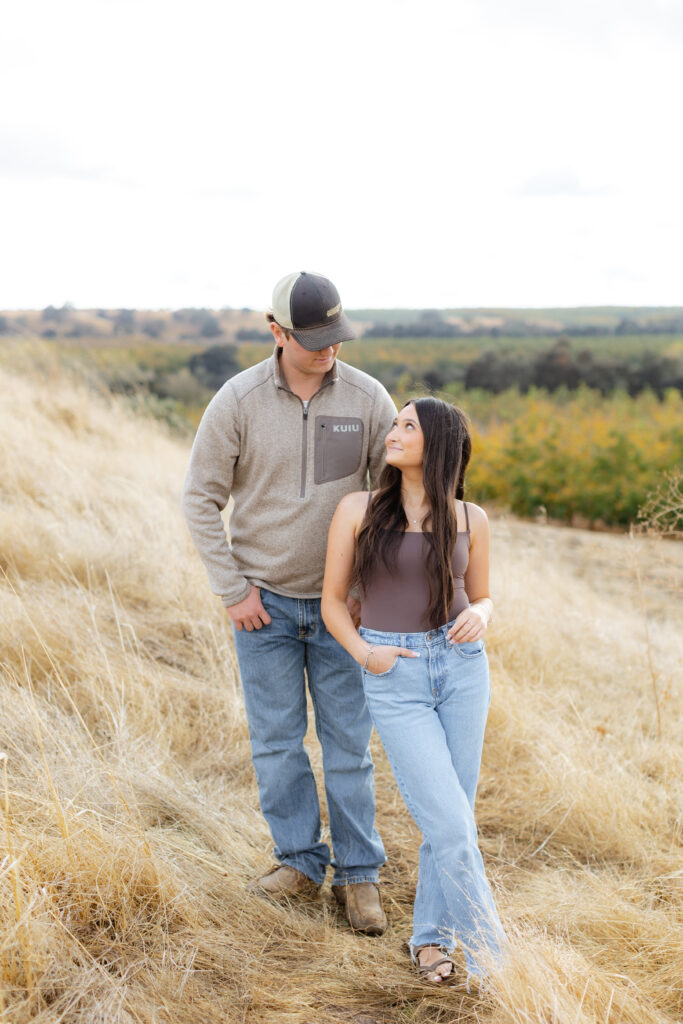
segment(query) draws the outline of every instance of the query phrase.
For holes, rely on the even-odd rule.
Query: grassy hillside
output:
[[[417,870],[417,834],[402,804],[381,749],[375,742],[379,824],[390,857],[382,875],[391,928],[381,940],[353,936],[337,916],[327,887],[320,903],[289,910],[244,895],[244,884],[270,861],[270,840],[258,806],[230,632],[187,535],[178,507],[188,448],[151,421],[136,419],[114,400],[69,379],[42,349],[25,353],[24,366],[0,367],[0,807],[0,1021],[175,1024],[409,1024],[536,1024],[670,1024],[683,1016],[681,870],[681,644],[676,632],[683,564],[681,545],[494,520],[494,621],[487,639],[494,685],[478,801],[481,847],[513,949],[512,960],[485,1002],[469,997],[462,984],[436,993],[416,981],[403,950]],[[320,775],[319,751],[312,732],[308,739],[316,772]]]

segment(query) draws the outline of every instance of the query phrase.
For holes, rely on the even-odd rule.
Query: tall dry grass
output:
[[[462,985],[436,992],[417,982],[404,953],[417,865],[417,833],[405,812],[380,747],[375,745],[379,824],[390,857],[382,877],[391,927],[381,940],[354,936],[337,917],[328,889],[318,904],[283,908],[244,895],[245,882],[269,862],[271,843],[258,808],[230,632],[185,531],[178,505],[188,448],[67,375],[40,349],[24,355],[25,366],[0,368],[0,940],[0,1022],[228,1022],[312,1024],[422,1022],[661,1024],[683,1019],[680,692],[680,546],[639,538],[591,535],[499,519],[494,522],[496,619],[488,639],[494,686],[478,802],[481,845],[514,952],[488,997],[469,996]],[[318,746],[309,738],[314,769],[320,774]]]

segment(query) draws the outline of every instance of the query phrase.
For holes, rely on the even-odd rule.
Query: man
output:
[[[382,843],[374,828],[375,805],[372,761],[368,747],[371,731],[359,666],[326,631],[319,611],[328,527],[337,504],[346,493],[366,488],[368,476],[376,482],[383,463],[385,439],[397,410],[379,381],[335,359],[343,342],[356,336],[333,283],[318,274],[300,272],[288,275],[275,286],[269,319],[276,344],[272,357],[230,379],[213,398],[200,423],[188,468],[183,503],[188,526],[205,565],[213,591],[220,595],[232,620],[261,806],[275,843],[276,866],[250,885],[251,890],[277,898],[316,896],[330,861],[330,848],[322,841],[317,788],[303,741],[307,727],[306,680],[310,692],[322,754],[334,860],[333,892],[354,929],[378,936],[387,927],[378,887],[378,867],[385,861]],[[234,500],[228,545],[220,514],[232,494]]]

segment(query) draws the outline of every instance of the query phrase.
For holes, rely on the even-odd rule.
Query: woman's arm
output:
[[[361,638],[355,628],[347,603],[347,597],[355,558],[356,540],[361,527],[367,506],[368,496],[366,492],[354,492],[344,497],[337,507],[329,530],[326,563],[321,606],[322,617],[328,630],[356,661],[369,671],[376,674],[388,671],[398,657],[420,657],[419,653],[393,645],[371,645]]]
[[[370,647],[357,633],[347,606],[347,599],[354,562],[356,539],[367,507],[368,497],[367,492],[354,492],[345,496],[340,502],[335,512],[329,529],[325,572],[323,586],[321,608],[322,617],[328,630],[359,664],[365,663]]]
[[[479,640],[483,635],[493,614],[493,603],[489,595],[490,537],[488,518],[483,508],[468,502],[470,529],[470,545],[468,565],[465,575],[465,588],[470,604],[458,615],[448,637],[456,643]]]

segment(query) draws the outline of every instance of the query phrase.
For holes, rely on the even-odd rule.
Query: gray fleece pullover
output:
[[[315,598],[321,595],[328,528],[339,500],[348,492],[368,489],[368,472],[374,485],[384,464],[385,440],[397,411],[386,389],[372,377],[337,360],[307,405],[289,389],[280,369],[277,348],[273,356],[227,381],[210,402],[198,427],[185,482],[183,508],[188,526],[208,574],[211,587],[227,607],[247,598],[251,583],[290,597]],[[231,544],[227,540],[221,514],[232,494],[235,503],[230,516]]]

